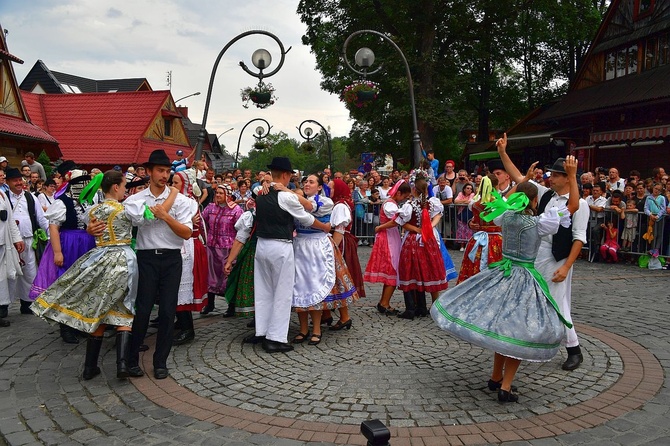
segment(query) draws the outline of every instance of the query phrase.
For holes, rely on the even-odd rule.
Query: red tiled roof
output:
[[[152,151],[159,149],[164,150],[169,158],[174,159],[177,150],[183,150],[185,157],[189,155],[193,149],[188,148],[183,145],[147,139],[143,138],[139,143],[140,147],[136,162],[143,163],[147,161]]]
[[[25,91],[21,91],[29,115],[34,122],[46,130],[58,140],[64,159],[72,159],[81,164],[126,164],[145,161],[148,156],[144,156],[142,137],[168,97],[170,91],[151,91],[104,93],[44,95],[36,95]],[[175,145],[156,141],[159,146],[170,146]],[[189,148],[179,145],[184,150]]]
[[[56,139],[36,125],[12,116],[0,114],[0,134],[6,134],[53,143],[59,143]]]

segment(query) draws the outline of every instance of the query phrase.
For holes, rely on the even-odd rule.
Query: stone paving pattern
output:
[[[364,419],[379,418],[392,430],[391,445],[468,444],[596,445],[603,444],[670,444],[669,396],[663,371],[670,365],[668,272],[643,270],[629,265],[592,264],[579,261],[573,279],[573,314],[585,353],[585,364],[573,373],[560,370],[565,351],[548,363],[522,363],[515,384],[519,386],[520,404],[497,404],[495,394],[484,388],[490,372],[491,353],[454,339],[437,329],[428,317],[411,321],[386,318],[373,309],[382,287],[369,285],[367,298],[358,303],[351,313],[355,323],[351,331],[327,332],[318,347],[300,345],[290,354],[266,355],[259,346],[241,345],[241,338],[250,331],[243,320],[229,320],[214,316],[196,321],[197,339],[191,344],[175,347],[169,363],[171,378],[156,382],[151,376],[130,381],[115,379],[115,354],[112,338],[103,345],[102,374],[89,382],[80,379],[85,343],[72,347],[61,342],[56,329],[35,317],[18,315],[18,304],[10,308],[11,327],[0,329],[0,444],[111,444],[276,445],[366,444],[358,428]],[[361,263],[366,264],[370,248],[360,247]],[[144,355],[144,370],[151,372],[150,352]],[[463,254],[450,250],[457,266]],[[401,293],[395,292],[393,303],[400,306]],[[297,323],[291,325],[291,335],[297,333]]]

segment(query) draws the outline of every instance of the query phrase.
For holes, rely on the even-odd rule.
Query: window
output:
[[[632,74],[636,74],[638,71],[638,44],[634,44],[627,47],[618,49],[606,54],[605,59],[605,80],[609,80]]]
[[[635,0],[634,21],[640,19],[650,15],[653,11],[655,0]]]
[[[645,52],[644,69],[647,70],[670,63],[670,34],[667,33],[662,35],[648,38],[645,44]]]
[[[172,125],[172,120],[170,119],[164,119],[164,136],[169,137],[173,136],[172,135],[171,129]]]

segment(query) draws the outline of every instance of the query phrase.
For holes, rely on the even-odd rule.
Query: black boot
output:
[[[82,376],[83,380],[89,380],[101,373],[98,363],[99,354],[102,346],[103,337],[96,337],[90,336],[87,341],[85,361]]]
[[[0,305],[0,318],[6,318],[8,315],[8,305]]]
[[[121,379],[130,377],[128,362],[128,358],[131,336],[131,331],[118,331],[116,337],[117,365],[117,378]]]
[[[79,341],[75,334],[76,330],[66,325],[61,323],[60,326],[60,335],[62,339],[65,343],[72,344],[78,344]]]
[[[32,303],[32,301],[30,301],[20,300],[20,314],[33,314],[30,308]]]
[[[173,340],[173,345],[180,345],[184,344],[193,340],[195,336],[192,314],[190,311],[179,311],[176,313],[177,321],[181,328],[179,332],[178,331]]]
[[[211,312],[215,309],[215,298],[216,294],[214,293],[208,292],[208,296],[207,305],[201,310],[200,314],[205,315],[209,314]]]
[[[426,295],[425,291],[415,291],[416,300],[416,304],[415,313],[417,317],[425,317],[428,313],[426,299]]]
[[[224,318],[233,317],[235,316],[235,302],[233,301],[231,302],[230,302],[227,309],[223,314],[223,316]]]
[[[407,292],[403,292],[406,310],[398,315],[399,318],[413,320],[415,316],[415,308],[414,291]]]

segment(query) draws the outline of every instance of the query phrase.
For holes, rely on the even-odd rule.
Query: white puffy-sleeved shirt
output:
[[[395,220],[397,224],[401,226],[411,221],[413,212],[419,212],[418,204],[418,200],[408,200],[399,210]],[[428,200],[428,206],[429,216],[431,219],[437,215],[443,213],[444,207],[438,198],[433,197]],[[420,218],[419,214],[418,218]]]
[[[254,211],[245,211],[238,219],[234,226],[236,233],[235,239],[241,243],[246,243],[250,237],[253,227],[255,215]]]
[[[144,216],[145,205],[152,207],[162,203],[169,197],[170,189],[166,187],[160,195],[154,196],[149,188],[129,197],[124,202],[126,213],[131,220],[132,224],[139,227],[136,246],[138,250],[153,249],[181,249],[184,239],[175,234],[165,221],[158,219],[146,220]],[[192,231],[193,227],[192,218],[197,210],[196,202],[179,193],[169,211],[170,215],[180,223],[185,225]]]
[[[352,215],[350,210],[347,204],[343,203],[339,203],[334,206],[332,212],[330,221],[332,226],[336,232],[343,234],[346,232],[346,228],[348,227],[352,220]]]
[[[0,211],[6,211],[7,215],[5,219],[0,219],[0,246],[4,246],[6,244],[13,244],[22,241],[21,235],[15,221],[11,207],[4,193],[0,192]],[[6,240],[8,235],[11,240]]]
[[[572,215],[572,241],[578,240],[585,244],[586,242],[586,234],[589,218],[590,209],[585,200],[580,198],[578,210]],[[554,207],[559,209],[566,208],[569,197],[569,193],[562,195],[554,194],[547,204],[545,210]],[[538,198],[541,198],[543,194],[550,190],[550,189],[532,180],[529,181],[538,187]],[[541,237],[543,244],[548,244],[550,247],[553,242],[553,235],[545,235]]]

